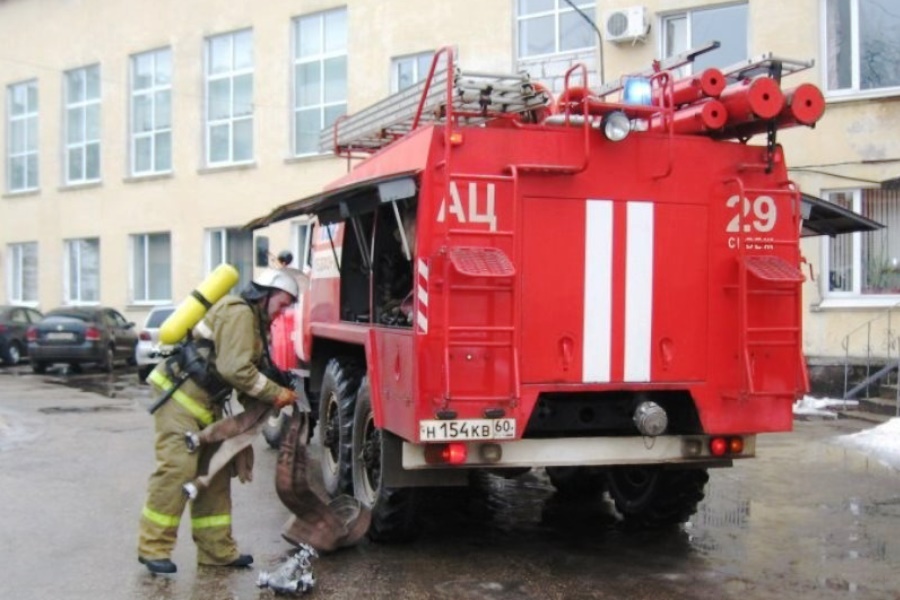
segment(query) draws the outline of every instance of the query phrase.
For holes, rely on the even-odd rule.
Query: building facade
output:
[[[794,180],[804,192],[847,206],[887,226],[876,233],[805,239],[802,247],[815,276],[805,283],[805,351],[814,358],[864,353],[863,346],[897,354],[890,314],[900,303],[900,194],[891,184],[900,162],[900,140],[890,134],[900,125],[900,42],[892,34],[900,24],[900,11],[882,0],[747,0],[738,2],[585,0],[464,0],[442,3],[413,0],[270,0],[266,3],[161,0],[153,3],[119,0],[1,0],[0,5],[0,83],[3,93],[0,225],[0,301],[49,309],[59,305],[100,303],[114,306],[138,322],[153,305],[180,301],[219,261],[238,265],[244,281],[282,249],[292,249],[297,267],[304,261],[309,224],[299,219],[252,233],[241,226],[287,201],[313,194],[348,168],[345,161],[321,152],[318,132],[344,113],[354,112],[426,76],[435,49],[451,45],[464,69],[509,74],[523,69],[558,92],[568,67],[580,62],[588,66],[590,86],[647,68],[652,62],[717,39],[722,46],[698,59],[695,68],[725,66],[767,53],[816,63],[785,82],[785,89],[809,80],[822,88],[828,102],[826,116],[815,129],[797,128],[780,133]]]

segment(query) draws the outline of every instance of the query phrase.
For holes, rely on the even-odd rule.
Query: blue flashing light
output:
[[[623,99],[623,104],[642,105],[651,105],[652,101],[652,97],[650,80],[646,78],[636,77],[628,78],[624,82]]]

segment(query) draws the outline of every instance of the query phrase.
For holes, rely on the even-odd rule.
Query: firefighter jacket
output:
[[[264,311],[255,304],[250,304],[239,298],[229,296],[216,303],[203,319],[194,328],[193,333],[196,339],[212,340],[215,351],[211,362],[220,378],[241,395],[248,395],[271,405],[282,388],[259,370],[266,352],[265,345],[267,341],[262,332],[268,331],[269,323]]]

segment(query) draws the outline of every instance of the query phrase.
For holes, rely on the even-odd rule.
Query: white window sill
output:
[[[10,191],[6,193],[1,196],[5,199],[9,199],[26,197],[35,196],[40,194],[40,188],[32,188],[23,190]]]
[[[254,160],[249,162],[209,165],[198,169],[197,174],[210,174],[230,171],[247,170],[257,168],[257,164]]]
[[[163,179],[169,179],[174,177],[174,173],[170,170],[165,172],[160,172],[141,174],[133,175],[123,178],[123,183],[137,183],[160,180]]]
[[[837,298],[826,298],[818,304],[811,305],[810,310],[814,312],[833,310],[862,309],[876,309],[883,308],[900,307],[900,296],[864,297],[860,296],[855,297]]]
[[[284,159],[284,164],[304,163],[327,159],[336,158],[337,156],[331,151],[319,153],[297,155]]]
[[[886,89],[881,89],[861,91],[839,91],[825,92],[825,99],[828,104],[833,104],[853,102],[896,97],[900,96],[900,89],[896,88],[888,88]]]
[[[84,182],[68,183],[61,185],[58,189],[58,191],[75,191],[92,188],[99,187],[103,184],[101,180],[93,180],[95,181]]]

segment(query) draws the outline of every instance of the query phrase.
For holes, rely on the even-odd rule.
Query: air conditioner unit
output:
[[[605,40],[616,43],[641,41],[645,39],[650,29],[650,25],[648,21],[646,8],[642,6],[631,7],[606,11],[603,16]]]

